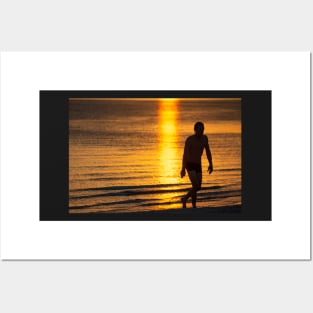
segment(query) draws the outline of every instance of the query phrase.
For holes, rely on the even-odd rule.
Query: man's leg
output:
[[[192,184],[192,189],[182,198],[183,208],[186,208],[186,203],[189,197],[192,197],[192,203],[193,207],[196,207],[196,192],[201,189],[202,174],[195,171],[188,171],[189,178]]]
[[[202,177],[202,173],[196,172],[195,178],[194,178],[192,183],[193,187],[192,200],[192,204],[193,208],[196,208],[197,192],[198,191],[201,189]]]

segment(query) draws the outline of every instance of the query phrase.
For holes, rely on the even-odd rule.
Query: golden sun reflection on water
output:
[[[159,158],[159,176],[161,184],[175,184],[180,183],[179,175],[179,171],[180,165],[179,161],[181,157],[177,145],[178,132],[177,129],[178,107],[179,103],[177,99],[160,99],[158,107],[158,124],[159,128],[158,135],[159,148],[158,146]]]

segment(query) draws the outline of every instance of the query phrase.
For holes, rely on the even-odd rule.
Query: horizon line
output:
[[[157,97],[151,98],[153,97],[147,98],[148,97],[142,98],[137,98],[139,97],[134,98],[130,98],[128,97],[124,98],[118,97],[120,98],[115,98],[109,97],[111,98],[69,98],[69,101],[103,101],[107,100],[114,101],[118,101],[125,100],[130,101],[134,100],[139,101],[149,101],[156,100],[171,101],[178,100],[207,101],[241,101],[242,99],[241,97],[235,98],[185,98],[168,98],[170,97],[164,98]]]

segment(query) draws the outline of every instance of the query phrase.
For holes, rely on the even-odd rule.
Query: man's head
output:
[[[194,130],[196,135],[199,136],[203,135],[204,129],[204,124],[201,122],[196,122],[194,126]]]

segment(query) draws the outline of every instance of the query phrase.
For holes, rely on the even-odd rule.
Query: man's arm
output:
[[[213,165],[212,156],[209,145],[208,141],[208,137],[206,135],[205,138],[205,146],[207,158],[209,163],[209,166],[208,169],[210,175],[213,171]]]

